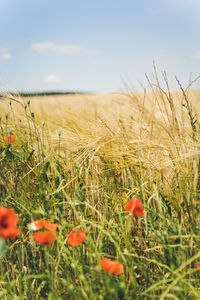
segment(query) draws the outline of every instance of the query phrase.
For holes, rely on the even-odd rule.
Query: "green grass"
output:
[[[70,299],[200,299],[200,271],[194,267],[200,259],[199,144],[199,123],[195,121],[189,100],[180,107],[187,108],[183,119],[192,125],[187,131],[179,117],[180,111],[175,108],[176,102],[172,94],[161,89],[158,81],[156,87],[152,85],[156,97],[162,103],[166,103],[166,112],[170,122],[166,125],[165,120],[156,120],[152,113],[134,101],[134,95],[130,95],[133,115],[130,111],[130,101],[127,106],[132,118],[119,118],[113,126],[106,117],[95,112],[92,119],[83,114],[66,121],[64,126],[65,115],[54,119],[42,114],[43,124],[39,112],[33,114],[30,103],[17,103],[23,113],[16,112],[14,105],[15,99],[5,99],[0,128],[0,206],[14,208],[18,215],[21,234],[18,239],[7,241],[8,250],[4,244],[0,245],[1,252],[5,250],[0,261],[0,299],[47,299],[51,300]],[[58,238],[50,247],[40,245],[33,240],[28,224],[37,219],[49,220],[58,225]],[[104,256],[124,264],[124,273],[118,276],[106,273],[100,267],[100,262]],[[128,200],[140,196],[146,213],[145,217],[137,217],[125,212],[124,207]],[[69,232],[75,227],[85,229],[86,238],[84,243],[74,248],[67,244]],[[4,140],[12,131],[17,137],[15,143],[9,144]],[[149,130],[136,131],[135,123],[149,126]]]

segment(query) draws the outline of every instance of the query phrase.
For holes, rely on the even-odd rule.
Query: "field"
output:
[[[104,95],[62,95],[26,97],[6,95],[0,98],[0,193],[1,207],[15,210],[19,220],[16,226],[21,231],[14,237],[7,237],[1,233],[9,225],[3,220],[0,209],[0,299],[47,299],[51,300],[74,299],[200,299],[200,207],[200,170],[199,151],[200,129],[199,125],[200,105],[200,91],[185,89],[180,85],[178,91],[171,92],[166,81],[163,88],[156,77],[155,83],[150,83],[151,89],[142,93],[127,92]],[[128,212],[126,204],[132,199],[141,198],[140,207],[142,213],[137,213],[135,206]],[[40,230],[48,233],[52,240],[42,241],[34,237]],[[53,224],[48,223],[35,231],[32,222],[45,219]],[[79,235],[77,244],[70,243],[70,231]],[[110,259],[105,266],[102,261],[103,257]]]

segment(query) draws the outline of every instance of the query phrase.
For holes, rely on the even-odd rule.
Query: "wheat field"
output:
[[[20,236],[14,240],[1,240],[0,248],[1,262],[0,295],[2,299],[171,299],[200,299],[199,281],[200,241],[200,224],[199,203],[200,179],[199,147],[200,131],[199,125],[200,105],[200,90],[185,89],[180,85],[178,91],[170,91],[167,84],[163,89],[157,79],[155,84],[150,84],[151,89],[140,93],[130,91],[126,93],[21,97],[7,94],[0,98],[1,135],[0,142],[0,191],[1,207],[13,208],[19,216]],[[37,243],[29,226],[33,220],[48,220],[57,224],[56,241],[49,246]],[[75,228],[84,230],[86,237],[83,243],[74,248],[69,245],[69,232]],[[140,215],[125,212],[126,202],[139,197],[145,213]],[[111,269],[106,271],[100,262],[105,257],[122,264],[119,276]],[[16,140],[11,143],[7,138],[15,134]]]

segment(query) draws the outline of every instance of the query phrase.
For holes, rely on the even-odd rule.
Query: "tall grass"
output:
[[[152,92],[119,94],[113,94],[111,99],[107,96],[81,96],[80,100],[73,96],[74,105],[65,103],[61,98],[57,101],[46,98],[37,103],[34,98],[27,99],[8,95],[1,99],[0,148],[0,194],[1,206],[14,208],[19,216],[20,237],[14,241],[8,242],[9,249],[0,259],[0,299],[164,299],[200,299],[199,281],[199,270],[194,266],[200,259],[200,252],[199,151],[199,129],[198,114],[194,112],[188,89],[184,89],[178,80],[179,92],[170,91],[166,75],[163,73],[164,85],[162,87],[155,69],[154,81],[147,79]],[[41,246],[33,240],[31,231],[27,226],[32,220],[45,219],[58,224],[58,238],[51,247]],[[104,272],[99,265],[104,256],[121,262],[124,266],[124,273],[118,276]],[[125,212],[124,207],[128,200],[137,197],[141,198],[146,213],[144,217],[137,217]],[[83,244],[73,248],[67,244],[68,234],[74,227],[85,229],[87,238]],[[11,132],[18,136],[13,144],[6,143],[6,138]]]

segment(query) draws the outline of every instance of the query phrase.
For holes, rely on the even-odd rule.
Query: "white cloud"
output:
[[[2,53],[1,58],[4,60],[9,60],[13,57],[12,56],[10,53],[6,52],[3,52],[5,53]]]
[[[179,0],[170,0],[169,2],[174,5],[174,6],[178,8],[178,7],[181,8],[185,8],[192,7],[190,8],[195,7],[193,8],[199,7],[199,0],[183,0],[185,1]]]
[[[36,43],[31,45],[32,50],[33,50],[39,53],[45,53],[49,52],[60,53],[69,55],[70,54],[76,53],[81,51],[82,49],[79,45],[69,44],[62,44],[60,45],[53,42],[42,42],[40,43]]]
[[[199,11],[200,7],[200,1],[198,0],[169,0],[167,1],[155,0],[154,4],[152,5],[151,1],[149,1],[149,11],[153,14],[165,14],[172,13],[181,14],[184,12],[190,13],[193,11]]]
[[[192,57],[195,59],[200,59],[200,51],[195,51],[197,52],[193,53]]]
[[[49,74],[45,77],[45,81],[48,82],[54,83],[52,82],[56,83],[61,81],[63,79],[59,76],[54,74]]]
[[[0,58],[4,60],[10,60],[12,57],[12,55],[7,51],[5,47],[0,46]]]

